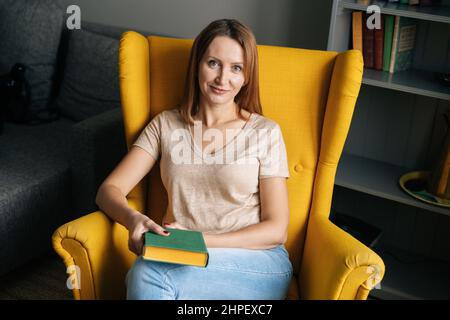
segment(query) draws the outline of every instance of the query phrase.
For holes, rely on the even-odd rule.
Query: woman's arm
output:
[[[102,211],[106,214],[113,220],[128,228],[131,219],[135,213],[128,207],[128,203],[126,197],[129,193],[145,175],[149,172],[156,162],[154,158],[141,148],[133,146],[128,153],[104,181],[98,189],[96,197],[96,203]]]
[[[149,218],[143,214],[129,207],[126,197],[129,193],[152,168],[156,161],[154,158],[141,148],[133,146],[128,153],[118,165],[105,180],[99,188],[96,197],[96,203],[102,211],[112,219],[126,227],[129,232],[129,249],[138,255],[142,252],[142,234],[149,230],[152,230],[157,233],[163,235],[167,235],[164,229]]]
[[[260,191],[261,213],[261,222],[236,231],[220,234],[204,234],[205,243],[207,247],[229,247],[255,249],[269,249],[281,244],[284,244],[287,238],[287,231],[289,220],[289,216],[288,195],[286,181],[285,177],[261,178],[259,185]]]

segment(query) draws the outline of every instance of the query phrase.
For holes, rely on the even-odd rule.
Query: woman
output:
[[[184,99],[178,108],[164,111],[153,118],[140,135],[125,157],[99,188],[96,201],[101,210],[129,230],[129,249],[138,256],[126,279],[127,299],[285,299],[293,269],[283,244],[286,240],[289,214],[286,180],[289,176],[285,146],[278,124],[262,116],[259,94],[257,49],[254,36],[248,28],[235,20],[225,19],[211,22],[195,39],[191,52]],[[165,229],[143,214],[128,207],[126,196],[151,169],[157,160],[160,164],[161,177],[168,194],[168,205],[163,227],[202,231],[209,254],[208,266],[204,268],[149,261],[142,259],[143,235],[147,230],[162,235],[170,235]]]

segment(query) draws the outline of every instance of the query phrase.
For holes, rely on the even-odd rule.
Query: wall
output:
[[[139,30],[143,30],[152,33],[181,37],[192,38],[211,21],[220,18],[236,18],[251,27],[259,44],[278,45],[316,49],[326,49],[329,22],[331,11],[331,1],[325,0],[312,1],[308,0],[126,0],[59,0],[66,6],[73,4],[80,5],[82,20]]]

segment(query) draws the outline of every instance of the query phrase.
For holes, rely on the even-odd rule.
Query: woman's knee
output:
[[[144,299],[149,300],[170,299],[170,293],[165,282],[165,275],[167,272],[165,264],[145,260],[141,257],[138,257],[132,267],[127,274],[126,279],[127,295],[127,299],[136,300],[140,300]]]
[[[139,257],[138,257],[127,274],[126,277],[127,299],[140,299],[140,296],[145,293],[144,291],[146,286],[144,286],[144,280],[146,277],[146,273],[144,261]]]

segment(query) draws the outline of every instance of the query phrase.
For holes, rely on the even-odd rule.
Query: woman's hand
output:
[[[143,237],[145,232],[149,231],[153,231],[154,233],[159,234],[167,237],[170,233],[165,230],[151,219],[145,215],[139,212],[134,210],[133,215],[130,221],[128,228],[129,233],[128,246],[129,250],[136,254],[138,256],[142,254],[142,251],[144,239]]]

